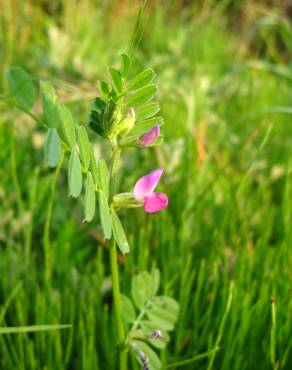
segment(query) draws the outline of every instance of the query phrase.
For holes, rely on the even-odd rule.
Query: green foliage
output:
[[[129,82],[127,87],[129,91],[139,89],[152,82],[155,77],[155,74],[153,70],[154,69],[148,68],[146,69],[137,75]]]
[[[101,224],[103,231],[103,232],[105,239],[110,239],[112,234],[112,219],[108,203],[107,198],[103,190],[99,190],[99,209]]]
[[[62,148],[61,147],[60,139],[56,129],[52,128],[49,128],[46,136],[44,148],[45,152],[45,156],[46,162],[49,167],[56,167],[59,161],[61,153]]]
[[[82,188],[82,173],[80,160],[78,155],[76,151],[72,151],[70,156],[68,170],[68,178],[69,192],[69,196],[75,197],[76,198],[80,195]]]
[[[76,148],[76,124],[73,117],[71,112],[67,106],[64,105],[60,107],[60,131],[61,135],[65,142],[69,146],[71,150],[75,150]]]
[[[105,196],[106,200],[110,199],[109,198],[109,192],[110,180],[110,176],[108,168],[105,160],[104,159],[100,159],[98,162],[97,166],[98,180],[99,185]]]
[[[22,108],[29,110],[33,107],[35,100],[35,91],[32,80],[26,71],[22,68],[18,66],[11,66],[8,70],[8,80],[9,92],[11,95]]]
[[[41,81],[40,84],[40,88],[42,104],[43,111],[45,120],[47,125],[52,128],[58,128],[60,124],[60,104],[58,103],[58,99],[56,93],[56,92],[52,84],[48,81]]]
[[[129,253],[130,249],[128,241],[122,224],[116,212],[112,209],[111,211],[112,219],[112,223],[113,233],[118,246],[122,254],[126,254]]]
[[[99,186],[100,186],[100,178],[97,164],[94,152],[93,146],[91,146],[90,163],[90,171],[91,173],[96,187]]]
[[[155,102],[151,102],[158,93],[158,86],[152,83],[155,77],[154,69],[148,68],[139,73],[132,79],[128,83],[124,80],[128,75],[131,63],[130,57],[126,54],[122,54],[122,66],[121,71],[112,67],[109,68],[109,72],[112,82],[112,86],[104,81],[101,81],[99,85],[102,98],[97,97],[93,103],[93,108],[90,114],[89,125],[97,134],[114,142],[120,137],[120,144],[131,142],[131,146],[138,146],[138,137],[149,130],[156,124],[164,123],[162,117],[153,117],[160,109],[159,104]],[[134,133],[130,132],[134,129]],[[135,111],[137,109],[137,116]],[[132,111],[131,115],[128,114]]]
[[[136,315],[135,309],[131,301],[128,297],[123,294],[121,294],[121,302],[123,318],[126,324],[131,323],[132,323],[135,321]]]
[[[89,140],[86,128],[83,126],[79,126],[78,129],[78,141],[81,161],[85,171],[87,171],[89,167],[91,158],[91,144]]]
[[[163,117],[157,116],[156,117],[150,118],[144,120],[138,121],[131,131],[130,130],[129,136],[131,135],[135,136],[139,136],[148,131],[153,127],[157,125],[163,126],[162,125],[164,124],[164,120]]]
[[[125,79],[127,77],[130,69],[131,63],[130,57],[126,54],[121,54],[122,60],[122,75]]]
[[[158,86],[153,84],[152,85],[148,85],[134,92],[128,99],[127,103],[129,107],[136,107],[149,102],[150,101],[157,95],[158,91]]]
[[[84,205],[85,213],[85,217],[84,221],[90,222],[93,218],[95,213],[95,206],[96,202],[95,189],[95,185],[92,176],[90,172],[88,172],[87,175],[85,189],[85,196]]]
[[[150,118],[159,112],[160,108],[158,103],[154,102],[156,103],[149,103],[142,106],[136,109],[135,114],[136,112],[136,117],[137,121],[143,120],[149,118]]]
[[[116,69],[112,67],[110,67],[109,70],[110,75],[111,75],[113,86],[116,92],[117,93],[121,93],[123,89],[123,82],[121,72]]]
[[[153,370],[160,369],[161,367],[161,363],[159,358],[153,349],[146,343],[142,341],[138,340],[132,340],[131,343],[132,347],[135,352],[142,357],[142,360],[139,359],[139,363],[144,367],[143,365],[148,365],[146,366],[150,369],[148,370]],[[145,358],[147,359],[143,361],[144,357]],[[142,356],[140,355],[143,354]]]
[[[161,296],[157,295],[160,283],[160,274],[158,269],[153,268],[151,273],[144,271],[133,277],[131,288],[131,297],[138,311],[134,319],[135,310],[129,298],[123,297],[122,303],[124,311],[128,313],[129,319],[125,318],[126,324],[133,323],[128,334],[129,345],[134,353],[139,363],[149,366],[149,369],[161,369],[161,363],[159,358],[152,347],[159,349],[165,348],[166,344],[169,339],[168,331],[173,330],[175,322],[177,321],[179,312],[179,305],[173,298],[166,296]]]

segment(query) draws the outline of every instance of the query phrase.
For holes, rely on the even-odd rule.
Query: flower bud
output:
[[[134,108],[130,108],[125,119],[121,121],[118,128],[119,134],[124,135],[126,135],[133,127],[135,123],[135,112]]]
[[[143,135],[139,138],[139,144],[143,146],[148,146],[154,143],[159,135],[160,135],[160,126],[158,125],[156,125]]]

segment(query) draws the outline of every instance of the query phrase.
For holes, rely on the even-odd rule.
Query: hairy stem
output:
[[[127,351],[125,347],[125,333],[122,314],[121,306],[120,291],[119,274],[118,265],[116,243],[113,235],[110,241],[110,259],[112,279],[113,294],[115,314],[117,327],[117,334],[118,340],[119,354],[120,370],[127,370]],[[116,147],[113,150],[112,164],[111,171],[111,176],[110,191],[111,197],[115,194],[116,190],[116,181],[117,173],[119,165],[120,153],[120,149]]]

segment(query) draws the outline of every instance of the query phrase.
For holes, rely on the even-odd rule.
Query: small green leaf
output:
[[[152,294],[154,297],[157,293],[159,288],[160,282],[160,272],[157,268],[153,268],[151,271],[152,285]]]
[[[111,210],[112,214],[112,225],[113,229],[114,237],[120,250],[123,255],[129,252],[130,248],[129,249],[129,244],[127,238],[122,224],[118,216],[114,210],[113,209]]]
[[[109,183],[110,177],[108,168],[106,163],[104,159],[100,159],[98,162],[98,167],[97,165],[98,170],[99,180],[99,184],[104,193],[107,201],[109,197]]]
[[[159,358],[153,349],[146,343],[139,340],[132,340],[131,343],[132,346],[136,351],[137,349],[145,353],[147,357],[149,360],[149,365],[153,367],[153,370],[160,369],[161,367],[161,363]]]
[[[135,107],[143,104],[146,103],[155,97],[155,96],[158,92],[158,88],[157,85],[148,85],[138,90],[129,97],[127,105],[130,107]]]
[[[157,125],[163,126],[162,125],[164,124],[164,120],[163,117],[159,116],[155,117],[147,119],[137,122],[136,123],[132,130],[130,131],[129,136],[139,136],[148,131],[153,127]]]
[[[93,108],[99,112],[100,114],[103,111],[106,105],[105,100],[104,102],[101,98],[97,97],[96,97],[93,103]]]
[[[48,81],[41,81],[40,84],[40,88],[42,104],[43,111],[45,120],[49,127],[55,128],[59,128],[58,127],[60,123],[60,104],[59,104],[55,90],[51,83]]]
[[[45,152],[45,160],[49,167],[56,167],[59,161],[61,153],[62,147],[61,149],[61,144],[59,136],[56,130],[57,129],[49,128],[46,136],[44,148]]]
[[[76,146],[76,131],[75,133],[76,126],[71,112],[67,106],[63,105],[61,106],[60,107],[60,118],[61,120],[60,129],[65,142],[67,143],[72,150],[74,150]]]
[[[102,120],[103,115],[99,112],[95,110],[94,110],[90,112],[89,119],[89,126],[94,132],[103,137],[106,137],[106,133],[105,133],[103,125]]]
[[[132,281],[131,290],[131,294],[134,302],[137,308],[141,310],[144,306],[146,302],[152,295],[152,280],[150,274],[146,271],[144,271],[133,277]]]
[[[157,313],[152,311],[148,311],[147,314],[147,315],[149,319],[158,329],[163,330],[169,331],[173,330],[173,323],[165,319],[163,315],[157,314]],[[163,311],[162,314],[166,312],[164,311]]]
[[[103,190],[99,190],[99,208],[101,223],[105,239],[110,239],[112,234],[112,221],[110,211],[106,197]]]
[[[110,85],[106,82],[104,81],[100,81],[99,84],[99,88],[102,95],[107,98],[110,94],[111,93],[110,89]]]
[[[90,166],[90,170],[91,172],[96,186],[99,186],[100,182],[99,181],[99,176],[97,164],[94,151],[93,146],[91,146],[91,151]]]
[[[84,221],[90,222],[93,219],[95,211],[95,205],[96,201],[95,192],[95,187],[94,182],[92,176],[90,172],[87,173],[87,174],[85,190],[85,217]]]
[[[69,195],[77,198],[80,194],[82,189],[82,175],[81,166],[78,154],[74,151],[72,151],[71,154],[69,161],[68,177],[69,187]]]
[[[142,330],[148,337],[147,341],[154,347],[158,349],[162,349],[166,347],[167,343],[170,339],[169,335],[168,335],[167,331],[159,329],[154,323],[150,321],[147,321],[143,320],[140,322],[140,326]],[[156,330],[160,330],[162,333],[162,338],[156,338],[151,339],[149,336],[150,333],[156,331]]]
[[[177,318],[177,316],[170,311],[168,311],[167,306],[162,307],[154,304],[153,302],[153,305],[149,311],[148,312],[148,313],[152,313],[157,316],[159,316],[164,319],[168,322],[172,324],[176,322]]]
[[[126,54],[121,54],[122,60],[122,74],[124,78],[128,75],[131,63],[131,61],[128,55]]]
[[[172,314],[174,316],[177,318],[179,313],[179,305],[176,300],[170,297],[166,296],[156,296],[154,300],[155,304],[161,307],[162,307]]]
[[[154,72],[151,68],[148,68],[146,69],[134,77],[127,86],[129,90],[135,90],[140,88],[143,87],[151,82],[152,82],[155,77],[155,73]]]
[[[155,102],[154,103],[150,103],[143,105],[135,110],[136,117],[136,121],[145,120],[143,119],[149,118],[153,116],[160,111],[160,108],[159,103]]]
[[[112,67],[109,67],[109,72],[111,76],[112,81],[115,89],[118,93],[122,92],[123,88],[123,82],[121,74],[118,70]]]
[[[28,73],[22,68],[18,66],[11,66],[8,70],[8,82],[9,90],[10,94],[14,97],[17,103],[22,107],[28,110],[30,110],[34,104],[35,100],[35,91],[33,83]]]
[[[90,164],[91,154],[91,144],[88,137],[87,131],[85,127],[86,126],[79,126],[78,129],[78,142],[80,151],[80,155],[82,163],[86,171],[88,170]]]
[[[126,296],[122,294],[120,296],[121,302],[122,314],[125,322],[127,323],[131,323],[135,321],[135,318],[136,316],[134,307],[130,299]]]

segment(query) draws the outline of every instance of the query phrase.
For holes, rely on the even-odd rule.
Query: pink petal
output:
[[[144,210],[148,213],[155,213],[167,207],[168,203],[168,197],[163,193],[157,192],[155,192],[145,197],[144,204]]]
[[[142,201],[146,196],[151,194],[157,185],[163,172],[163,168],[159,168],[148,174],[140,178],[136,183],[134,189],[134,195],[136,199]]]
[[[160,134],[160,126],[158,125],[156,125],[143,135],[139,138],[139,144],[143,146],[147,146],[153,144],[157,138]]]

